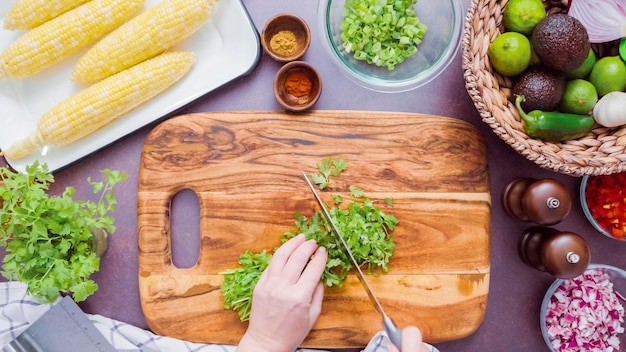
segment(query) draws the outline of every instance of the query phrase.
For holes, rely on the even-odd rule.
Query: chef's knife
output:
[[[342,235],[330,215],[314,186],[305,173],[303,171],[304,178],[312,191],[322,211],[322,215],[331,227],[332,231],[335,235],[351,262],[357,273],[358,278],[368,295],[375,308],[381,315],[383,319],[383,327],[388,336],[393,344],[401,351],[401,331],[392,319],[386,315],[382,306],[374,294],[365,277],[361,269]]]

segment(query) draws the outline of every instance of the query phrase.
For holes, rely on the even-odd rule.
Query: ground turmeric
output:
[[[296,72],[289,74],[285,81],[285,88],[288,93],[298,98],[306,96],[310,93],[312,87],[312,83],[308,76],[301,72]]]
[[[287,30],[282,30],[275,34],[274,34],[270,40],[270,47],[272,51],[280,55],[290,55],[295,51],[297,42],[295,34],[291,31]]]

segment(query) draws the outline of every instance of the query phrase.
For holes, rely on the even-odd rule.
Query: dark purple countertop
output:
[[[395,111],[433,114],[461,119],[475,125],[487,142],[492,200],[491,253],[491,274],[488,304],[483,323],[474,334],[459,340],[438,344],[440,351],[547,351],[539,330],[539,307],[545,291],[554,279],[548,274],[526,266],[517,255],[517,242],[523,231],[532,225],[511,219],[505,214],[500,203],[500,196],[504,187],[515,177],[554,178],[564,183],[572,193],[574,205],[568,217],[554,228],[577,232],[585,237],[591,249],[591,262],[626,267],[625,244],[603,237],[587,223],[578,202],[579,178],[555,173],[541,168],[527,160],[498,138],[480,118],[465,89],[460,50],[451,65],[435,80],[427,85],[407,93],[391,94],[373,92],[357,86],[343,76],[328,60],[321,45],[317,20],[317,1],[243,0],[259,32],[267,19],[279,12],[289,12],[300,16],[309,22],[313,36],[311,47],[302,59],[312,64],[319,70],[324,82],[322,95],[315,109]],[[101,285],[97,293],[80,305],[86,312],[99,314],[145,328],[146,324],[140,306],[137,275],[137,176],[143,140],[153,126],[148,126],[56,173],[56,182],[52,191],[58,191],[68,185],[74,185],[77,190],[76,198],[93,199],[90,188],[85,181],[88,177],[96,177],[100,169],[109,168],[129,173],[129,181],[119,185],[116,193],[120,203],[115,214],[117,231],[110,239],[108,251],[104,255],[100,271],[92,277]],[[176,114],[210,111],[281,110],[271,91],[274,74],[282,65],[263,55],[256,69],[249,75],[239,79],[183,108]],[[463,0],[465,10],[469,5],[469,0]]]

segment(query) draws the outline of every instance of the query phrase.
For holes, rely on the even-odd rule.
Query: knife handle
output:
[[[387,334],[391,342],[397,347],[399,351],[402,351],[402,333],[395,323],[392,319],[385,315],[384,314],[383,321],[383,326],[384,330]]]

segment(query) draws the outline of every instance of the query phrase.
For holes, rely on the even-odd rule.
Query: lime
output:
[[[512,31],[521,33],[526,35],[530,35],[535,26],[546,16],[546,10],[541,0],[510,0],[505,6],[503,13],[503,23],[506,29]]]
[[[531,42],[531,57],[530,61],[529,66],[532,65],[536,65],[541,63],[538,57],[537,56],[535,51],[533,47]]]
[[[595,87],[599,96],[603,96],[612,91],[624,91],[626,88],[626,65],[619,56],[607,56],[599,59],[594,65],[589,76],[589,80]]]
[[[588,81],[581,79],[575,79],[567,82],[564,91],[561,102],[561,107],[563,112],[585,115],[589,113],[593,108],[598,100],[598,95],[596,89],[593,84]]]
[[[566,76],[570,79],[583,78],[587,76],[591,71],[596,61],[596,56],[593,50],[594,49],[590,49],[587,57],[583,63],[577,68],[571,71],[566,72]]]
[[[491,64],[496,71],[505,76],[514,76],[523,72],[529,65],[531,58],[531,47],[530,42],[527,37],[520,33],[514,32],[506,32],[497,36],[488,48],[488,54]]]

